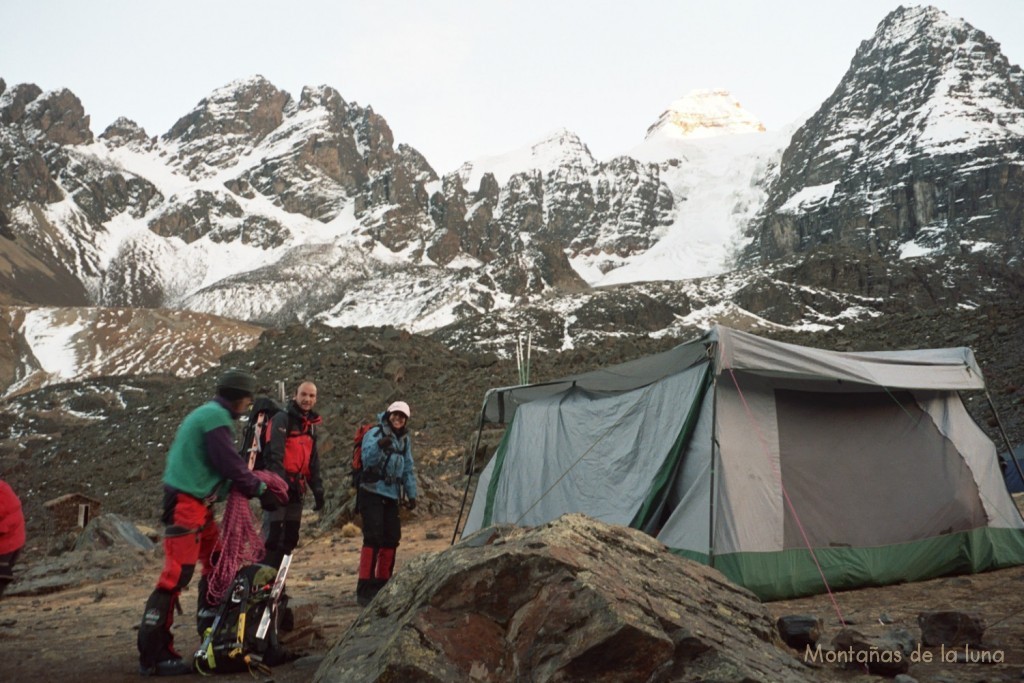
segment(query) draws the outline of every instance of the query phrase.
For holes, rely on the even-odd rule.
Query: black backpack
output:
[[[277,625],[280,602],[274,603],[273,590],[278,570],[271,565],[253,564],[240,569],[217,610],[213,625],[206,629],[202,644],[194,656],[194,667],[200,674],[233,673],[242,671],[270,673],[268,668],[287,661],[287,654],[278,641]],[[266,610],[270,611],[268,624],[262,638],[257,637]]]
[[[265,449],[268,442],[270,433],[269,428],[272,417],[283,410],[278,402],[268,397],[259,397],[254,402],[251,408],[247,424],[243,436],[240,454],[250,465],[250,469],[260,470],[266,468],[266,462]]]

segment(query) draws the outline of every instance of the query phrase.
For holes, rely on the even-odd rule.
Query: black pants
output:
[[[298,544],[303,506],[303,500],[300,495],[294,502],[290,502],[276,510],[263,513],[263,528],[266,552],[263,563],[279,568],[283,556],[292,553]]]
[[[363,535],[364,545],[374,547],[397,548],[401,538],[401,530],[398,501],[393,499],[364,490],[359,495],[359,510],[363,524]]]
[[[363,524],[363,547],[361,551],[357,585],[357,602],[364,606],[369,603],[391,577],[394,567],[396,549],[400,542],[401,532],[398,501],[393,499],[363,490],[359,495],[359,506]]]
[[[21,548],[10,553],[6,553],[0,556],[0,596],[2,596],[7,587],[13,580],[13,567],[21,550]]]

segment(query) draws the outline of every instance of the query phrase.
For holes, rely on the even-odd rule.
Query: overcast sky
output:
[[[348,101],[370,106],[387,120],[397,140],[415,146],[440,173],[448,172],[466,160],[515,150],[562,126],[576,132],[600,160],[632,148],[670,103],[695,88],[724,88],[771,130],[808,115],[836,88],[861,40],[869,39],[886,14],[902,4],[896,0],[618,0],[421,0],[325,1],[133,0],[5,0],[0,8],[0,75],[9,85],[31,82],[48,91],[67,86],[81,99],[96,135],[121,114],[135,120],[151,134],[163,134],[212,90],[258,73],[297,98],[304,85],[331,85]],[[1000,42],[1011,63],[1024,63],[1024,0],[937,0],[933,5],[967,21]]]

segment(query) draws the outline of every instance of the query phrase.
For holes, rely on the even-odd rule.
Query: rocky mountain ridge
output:
[[[838,89],[794,135],[763,133],[759,123],[723,91],[700,91],[673,103],[651,128],[645,141],[627,155],[599,162],[573,132],[560,129],[521,153],[471,162],[441,179],[416,150],[398,143],[381,114],[347,101],[330,86],[305,87],[297,100],[262,77],[241,80],[214,91],[159,138],[121,118],[95,138],[80,102],[67,90],[45,93],[33,85],[0,86],[0,251],[0,288],[7,303],[180,308],[269,325],[317,320],[333,326],[388,324],[449,338],[478,319],[499,328],[522,307],[558,306],[595,285],[616,285],[586,295],[612,301],[607,310],[628,310],[656,280],[669,280],[667,299],[693,296],[710,301],[736,250],[768,269],[745,268],[748,281],[777,280],[780,265],[816,252],[881,261],[887,270],[914,271],[913,256],[982,254],[1008,260],[1020,250],[1021,212],[1017,192],[1024,111],[1018,67],[1009,65],[994,42],[968,24],[929,7],[893,11],[859,50]],[[865,295],[870,285],[835,291],[807,265],[785,271],[808,278],[786,286],[816,288],[815,298],[836,300]],[[768,309],[746,309],[746,314],[786,325],[826,324],[819,310],[780,318]],[[965,302],[988,297],[961,277]],[[829,313],[856,318],[860,307]],[[567,337],[558,349],[584,341]]]
[[[955,254],[988,249],[992,259],[1018,260],[1024,247],[1021,237],[1024,215],[1020,200],[1024,178],[1024,72],[1004,57],[997,43],[979,30],[932,7],[900,8],[884,19],[871,39],[862,43],[837,89],[793,136],[763,205],[748,229],[747,262],[767,262],[791,254],[805,254],[824,246],[840,246],[893,261],[929,253]]]
[[[516,338],[530,332],[537,352],[573,352],[609,340],[644,344],[689,337],[716,321],[756,330],[813,332],[919,315],[939,316],[1003,305],[1022,293],[1020,193],[1015,190],[1021,167],[1020,73],[984,33],[931,7],[891,12],[858,51],[837,91],[794,134],[759,132],[757,122],[720,91],[704,92],[668,107],[644,142],[624,156],[598,161],[575,133],[560,129],[521,152],[470,163],[440,178],[419,153],[396,142],[383,116],[326,86],[304,88],[297,100],[259,76],[214,91],[160,137],[123,118],[93,137],[88,116],[73,93],[0,83],[0,303],[39,307],[54,331],[47,340],[16,323],[6,327],[10,350],[0,359],[0,381],[8,391],[101,374],[109,367],[75,351],[98,348],[116,358],[109,330],[75,321],[103,319],[93,311],[132,309],[140,331],[172,309],[218,317],[197,319],[252,342],[261,327],[324,324],[334,328],[387,326],[430,335],[454,352],[512,357]],[[188,351],[203,359],[190,373],[211,366],[210,350],[227,347],[196,338]],[[40,358],[70,356],[83,369],[49,374]],[[755,266],[732,268],[730,258],[737,249]],[[149,372],[178,372],[171,362],[148,367]],[[747,133],[708,136],[738,126]],[[666,135],[674,127],[703,135]],[[693,118],[702,101],[709,115]],[[123,372],[146,373],[144,363]]]

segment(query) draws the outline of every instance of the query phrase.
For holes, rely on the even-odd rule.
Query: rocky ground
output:
[[[123,571],[116,566],[107,568],[114,577],[39,595],[10,595],[0,600],[0,668],[4,681],[74,681],[78,683],[99,683],[139,679],[135,640],[142,609],[163,563],[159,551],[144,553],[140,551],[117,561]],[[361,611],[355,600],[355,583],[361,537],[341,531],[323,533],[315,530],[316,513],[308,510],[307,531],[289,572],[288,593],[300,612],[302,603],[316,605],[312,624],[289,643],[290,649],[308,656],[274,669],[270,679],[279,683],[293,683],[310,680],[323,655]],[[454,515],[408,519],[396,568],[417,554],[440,550],[450,545]],[[195,586],[182,596],[184,614],[175,623],[176,644],[181,653],[190,657],[200,643],[194,628]],[[247,672],[218,677],[223,680],[253,680]]]
[[[356,424],[398,397],[412,404],[414,451],[426,486],[421,508],[410,518],[399,559],[448,546],[465,480],[464,462],[477,427],[478,413],[486,388],[518,383],[515,363],[489,354],[456,353],[433,340],[389,329],[367,330],[294,327],[266,333],[256,349],[224,358],[224,364],[252,368],[267,394],[275,394],[278,379],[291,388],[300,378],[313,378],[320,386],[319,410],[326,420],[320,442],[329,501],[324,519],[311,514],[292,580],[293,591],[318,604],[318,634],[305,647],[314,658],[275,669],[274,681],[310,680],[316,661],[359,613],[353,598],[358,538],[346,537],[349,441]],[[30,536],[19,568],[23,571],[65,558],[74,537],[58,529],[43,503],[68,492],[81,492],[100,501],[101,511],[118,513],[140,525],[156,527],[159,513],[159,480],[168,443],[181,417],[208,395],[217,370],[190,380],[162,377],[119,378],[51,387],[7,402],[0,415],[0,475],[22,495]],[[79,586],[37,595],[13,595],[0,601],[0,652],[5,679],[108,681],[134,677],[134,631],[142,605],[160,568],[159,557],[142,554]],[[1002,451],[1001,425],[1012,444],[1024,442],[1024,349],[1024,301],[1010,300],[977,308],[906,314],[821,333],[766,332],[783,341],[840,350],[868,350],[967,345],[974,348],[989,385],[989,394],[964,395],[968,409]],[[922,664],[910,671],[924,681],[1018,680],[1024,670],[1024,568],[837,595],[838,611],[826,596],[769,605],[774,614],[814,613],[826,620],[826,631],[835,632],[841,619],[867,627],[899,625],[915,629],[917,612],[945,608],[979,611],[990,625],[985,642],[1004,653],[1002,664]],[[538,381],[622,361],[667,348],[683,339],[626,338],[532,359],[531,380]],[[486,429],[484,442],[495,443],[501,431]],[[989,407],[989,396],[1000,413],[998,422]],[[180,640],[190,643],[186,628]]]
[[[0,654],[4,680],[69,680],[85,683],[137,680],[135,634],[141,609],[160,567],[159,552],[139,553],[122,575],[40,595],[12,595],[0,600]],[[829,643],[844,624],[869,636],[899,636],[901,630],[918,639],[917,616],[922,612],[950,609],[981,615],[988,626],[983,640],[990,663],[949,662],[949,649],[923,648],[921,653],[931,653],[932,661],[913,663],[908,672],[917,682],[968,683],[1021,680],[1024,663],[1024,566],[977,575],[943,578],[913,584],[859,590],[766,604],[772,616],[815,615],[824,621],[822,643]],[[295,604],[315,604],[312,626],[289,645],[306,656],[273,669],[272,675],[253,678],[246,673],[223,676],[224,680],[254,680],[293,683],[311,680],[324,655],[360,613],[354,595],[360,538],[342,529],[326,532],[316,530],[316,515],[310,511],[302,544],[296,553],[288,589]],[[455,517],[449,513],[408,518],[398,559],[398,571],[416,555],[448,548]],[[808,681],[883,681],[861,671],[812,663],[806,672]],[[187,592],[183,600],[185,612],[174,629],[182,652],[190,654],[199,643],[192,626],[194,592]],[[805,651],[785,649],[796,660],[808,659]]]

